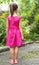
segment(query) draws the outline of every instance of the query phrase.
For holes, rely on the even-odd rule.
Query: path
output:
[[[33,59],[23,59],[21,57],[24,54],[27,54],[28,52],[30,52],[30,51],[38,51],[39,52],[39,44],[31,44],[21,48],[21,47],[19,52],[19,63],[17,64],[16,65],[39,65],[39,58],[33,58]],[[10,58],[10,56],[9,56],[9,51],[6,51],[6,52],[0,53],[0,65],[10,65],[8,61],[9,61]],[[15,65],[15,64],[14,65]]]

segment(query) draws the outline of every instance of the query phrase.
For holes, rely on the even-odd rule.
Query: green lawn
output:
[[[39,58],[39,52],[35,52],[34,51],[30,52],[26,54],[22,55],[23,56],[20,58],[25,59],[27,58],[28,59],[35,58]]]

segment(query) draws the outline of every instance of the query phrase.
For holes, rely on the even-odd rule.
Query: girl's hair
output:
[[[14,12],[16,9],[17,11],[18,5],[16,3],[12,3],[11,5],[10,3],[10,11],[12,17]]]

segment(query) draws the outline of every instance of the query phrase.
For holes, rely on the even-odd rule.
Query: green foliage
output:
[[[5,44],[5,30],[6,24],[5,26],[6,22],[5,18],[0,18],[0,44],[1,46],[4,42]]]
[[[31,39],[32,40],[39,40],[39,0],[24,0],[26,1],[22,0],[22,3],[20,9],[20,15],[24,16],[23,17],[23,18],[22,22],[24,26],[23,25],[23,29],[24,39],[27,40]],[[26,30],[26,31],[25,32],[25,30]]]
[[[8,2],[9,4],[10,0],[0,0],[0,4],[4,2],[4,3]],[[12,0],[11,0],[12,2],[14,1]]]
[[[10,15],[9,14],[9,12],[5,12],[4,15],[5,13],[5,19],[3,15],[3,18],[0,18],[0,45],[5,45],[6,37],[6,16]],[[2,14],[3,14],[3,13],[2,12]]]

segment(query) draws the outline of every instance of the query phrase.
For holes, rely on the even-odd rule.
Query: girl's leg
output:
[[[11,58],[10,63],[13,64],[14,62],[14,61],[15,55],[14,57],[15,53],[15,49],[14,48],[10,48],[10,54]]]
[[[15,47],[15,63],[18,63],[18,47]]]

